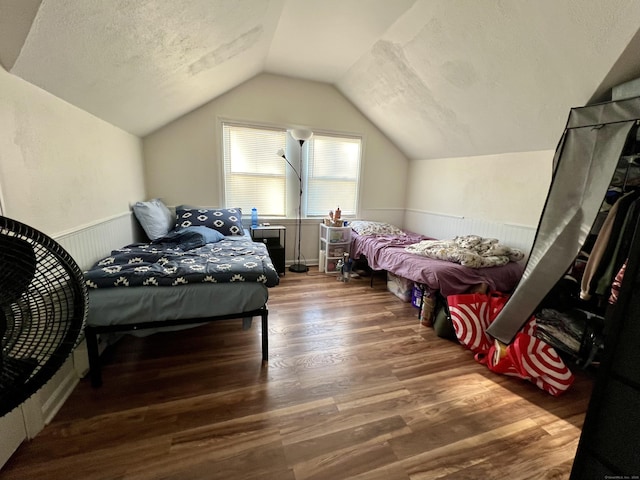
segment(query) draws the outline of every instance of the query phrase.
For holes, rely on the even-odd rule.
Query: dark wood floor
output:
[[[145,338],[125,337],[105,356],[104,387],[95,390],[83,379],[51,424],[33,440],[22,445],[0,473],[1,479],[348,479],[568,479],[592,385],[590,376],[578,370],[575,385],[558,399],[528,383],[490,373],[458,344],[438,338],[431,329],[419,325],[415,309],[386,291],[384,279],[378,279],[370,289],[368,279],[355,279],[346,284],[313,270],[307,274],[287,273],[279,286],[271,289],[269,334],[271,347],[268,365],[260,365],[260,321],[256,321],[250,331],[241,330],[241,320],[215,323],[176,333],[158,334]]]

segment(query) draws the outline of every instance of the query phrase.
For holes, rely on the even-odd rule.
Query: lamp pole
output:
[[[301,206],[303,190],[302,177],[302,151],[304,143],[314,134],[310,130],[302,129],[294,129],[289,132],[294,139],[300,143],[300,158],[299,171],[292,165],[286,157],[283,151],[279,151],[278,153],[289,165],[295,173],[299,181],[299,202],[297,218],[297,244],[298,248],[297,255],[297,262],[289,266],[289,271],[296,273],[303,273],[308,271],[309,269],[307,265],[301,262],[300,258],[301,256]]]
[[[302,180],[302,149],[304,144],[304,140],[300,139],[302,140],[298,140],[300,144],[300,173],[298,174],[299,182],[299,202],[297,220],[297,239],[298,247],[297,258],[297,262],[289,267],[289,271],[297,273],[303,273],[308,271],[308,265],[301,263],[300,256],[301,258],[301,204],[303,191]]]

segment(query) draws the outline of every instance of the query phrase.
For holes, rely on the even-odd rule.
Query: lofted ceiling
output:
[[[639,51],[640,1],[633,0],[359,0],[0,0],[0,60],[7,71],[125,130],[142,137],[262,72],[331,83],[412,160],[554,149],[570,107],[583,105],[594,99],[606,99],[612,85],[640,76],[640,64],[631,52]]]

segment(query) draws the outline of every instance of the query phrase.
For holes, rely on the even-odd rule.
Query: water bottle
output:
[[[258,215],[257,210],[254,206],[251,211],[251,217],[252,221],[251,226],[253,227],[257,227],[258,225]]]

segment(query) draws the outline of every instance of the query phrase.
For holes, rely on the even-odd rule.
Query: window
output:
[[[284,129],[223,123],[225,207],[241,207],[244,212],[249,212],[255,206],[262,217],[284,217],[297,215],[299,198],[298,175],[301,158],[303,179],[302,217],[324,216],[339,206],[344,216],[357,215],[357,204],[361,151],[361,138],[317,133],[305,143],[303,149]],[[276,154],[281,148],[285,151],[291,166]]]
[[[286,216],[286,163],[275,153],[280,149],[284,149],[286,144],[286,130],[256,128],[224,123],[223,129],[225,204],[227,208],[240,207],[245,214],[249,213],[253,207],[257,208],[260,215],[269,216]]]
[[[326,216],[330,210],[340,207],[343,215],[356,215],[357,211],[358,183],[360,167],[361,140],[357,138],[351,138],[322,135],[314,135],[309,142],[307,158],[306,181],[306,216]]]

